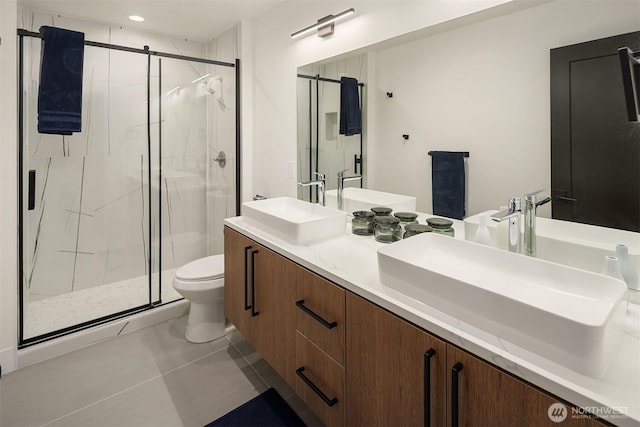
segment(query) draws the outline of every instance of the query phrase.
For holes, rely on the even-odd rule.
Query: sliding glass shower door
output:
[[[40,134],[37,130],[37,108],[41,40],[36,37],[21,37],[20,62],[21,89],[20,164],[20,246],[21,270],[19,347],[23,347],[182,298],[171,286],[175,270],[189,261],[208,255],[222,252],[222,220],[236,214],[237,196],[236,167],[236,93],[234,64],[214,65],[213,61],[167,57],[136,49],[122,50],[85,46],[82,110],[82,131],[70,136]]]
[[[37,130],[37,102],[39,82],[40,39],[28,38],[23,41],[23,98],[22,193],[23,260],[22,341],[27,340],[149,304],[149,283],[146,279],[149,271],[149,191],[149,148],[147,132],[147,56],[87,46],[85,50],[82,132],[69,136],[41,134]]]

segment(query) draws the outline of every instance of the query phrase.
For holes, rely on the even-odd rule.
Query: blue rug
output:
[[[293,410],[277,392],[274,388],[268,390],[218,419],[205,426],[206,427],[247,427],[251,426],[260,427],[305,427],[304,423]]]

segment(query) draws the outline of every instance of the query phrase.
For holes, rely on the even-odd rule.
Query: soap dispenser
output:
[[[638,278],[636,273],[629,258],[628,253],[628,247],[622,244],[618,244],[616,247],[616,254],[615,256],[619,259],[620,265],[621,274],[628,288],[633,289],[639,289]]]
[[[479,216],[479,225],[476,231],[475,238],[475,242],[486,245],[492,246],[493,244],[491,237],[490,232],[487,225],[487,214],[483,214]]]

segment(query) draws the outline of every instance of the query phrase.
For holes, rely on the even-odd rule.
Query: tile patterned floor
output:
[[[149,280],[147,275],[133,278],[69,293],[29,302],[25,311],[25,338],[30,338],[96,319],[146,304],[149,300]],[[162,299],[164,303],[174,301],[182,298],[172,285],[176,269],[162,271]],[[157,299],[158,275],[154,273],[153,278],[154,300]]]
[[[6,374],[0,380],[0,427],[42,426],[87,427],[203,426],[273,386],[309,426],[323,425],[285,383],[238,332],[233,332],[224,337],[209,343],[193,344],[184,339],[186,316],[177,318],[96,344],[53,359]]]

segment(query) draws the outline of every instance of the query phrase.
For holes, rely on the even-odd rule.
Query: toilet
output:
[[[225,335],[224,294],[224,255],[215,255],[195,260],[183,266],[177,270],[174,278],[173,285],[177,292],[190,302],[190,307],[185,336],[188,341],[196,343],[201,343],[210,341]]]

